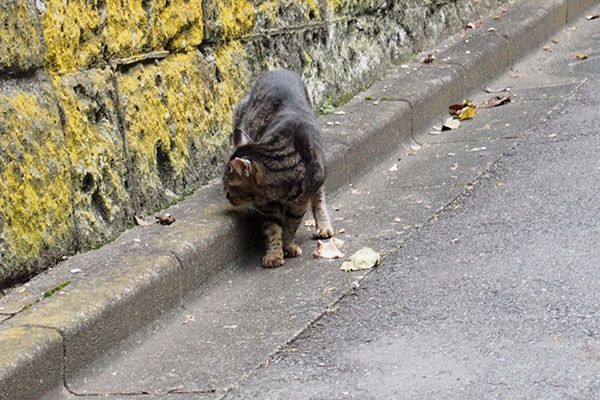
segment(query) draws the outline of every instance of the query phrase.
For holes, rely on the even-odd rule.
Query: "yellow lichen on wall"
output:
[[[219,12],[219,20],[222,25],[224,38],[236,38],[251,33],[253,28],[255,13],[253,5],[248,0],[224,0],[218,2]]]
[[[27,3],[19,1],[7,1],[0,5],[0,71],[3,67],[19,69],[29,69],[34,67],[43,59],[43,44],[40,35],[36,29],[35,11],[29,8]]]
[[[46,68],[53,71],[71,71],[79,67],[87,66],[101,54],[101,37],[94,32],[101,26],[101,19],[98,13],[98,6],[99,0],[79,1],[67,2],[63,0],[45,0],[45,6],[42,18],[42,26],[47,49],[46,48],[45,60]]]
[[[112,95],[111,72],[96,69],[81,73],[76,73],[54,77],[54,85],[58,100],[64,113],[64,131],[71,164],[73,187],[73,201],[79,234],[90,242],[94,242],[111,237],[127,215],[129,209],[130,197],[123,184],[127,173],[123,141],[119,131],[114,102]]]
[[[199,45],[202,41],[204,37],[204,28],[202,0],[156,0],[154,4],[152,22],[152,45],[154,49],[166,48],[179,50],[186,49]]]
[[[247,70],[244,66],[244,53],[240,43],[233,42],[216,50],[214,64],[207,62],[201,53],[194,51],[173,55],[156,65],[139,65],[117,76],[121,101],[124,111],[127,141],[138,183],[139,193],[146,202],[143,206],[145,211],[152,211],[154,207],[164,205],[164,190],[168,189],[175,192],[184,190],[199,179],[206,179],[212,175],[207,171],[197,171],[201,164],[215,169],[214,160],[219,158],[230,138],[232,108],[246,90]],[[216,79],[216,68],[221,79]]]
[[[131,166],[135,172],[142,197],[155,196],[163,191],[157,167],[157,151],[167,154],[171,153],[173,144],[167,122],[170,117],[170,113],[163,102],[164,92],[156,83],[162,79],[162,72],[158,66],[139,64],[125,73],[117,75],[120,101],[124,118],[126,136],[131,157]]]
[[[151,3],[140,0],[105,0],[107,11],[107,21],[102,33],[103,42],[108,50],[108,57],[110,58],[131,56],[140,52],[146,47],[150,34],[148,27],[148,17],[144,10],[144,3]]]
[[[22,92],[12,95],[0,95],[0,121],[2,121],[2,134],[0,138],[1,165],[0,188],[0,219],[2,223],[0,246],[3,262],[11,269],[24,264],[30,267],[37,262],[41,252],[54,247],[67,239],[73,227],[70,178],[67,149],[64,142],[57,108],[48,101],[41,101],[34,95]],[[2,275],[7,275],[5,271],[0,271]],[[23,270],[16,275],[23,275]],[[66,245],[64,251],[69,251]]]
[[[320,19],[320,14],[318,5],[316,0],[300,0],[300,2],[304,4],[306,8],[305,15],[306,19],[309,20],[314,19],[312,18]]]
[[[328,8],[334,12],[338,12],[341,8],[342,6],[342,0],[327,0],[327,2]]]
[[[264,2],[258,6],[258,12],[268,17],[272,24],[276,22],[278,14],[279,8],[279,0],[270,0]]]
[[[233,41],[218,48],[215,53],[216,66],[222,79],[217,85],[217,91],[218,95],[215,116],[215,123],[228,129],[231,127],[231,122],[234,106],[244,94],[248,87],[248,70],[246,58],[244,50],[239,42]]]

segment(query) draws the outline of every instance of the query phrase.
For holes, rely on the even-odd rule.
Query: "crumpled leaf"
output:
[[[508,87],[497,88],[493,88],[486,86],[484,86],[483,89],[485,92],[490,93],[497,93],[501,92],[510,91],[510,88]]]
[[[154,223],[146,221],[142,219],[136,215],[134,215],[134,219],[137,225],[145,227],[154,225]]]
[[[317,241],[317,248],[312,254],[314,258],[334,259],[344,257],[344,254],[339,250],[338,245],[343,245],[343,241],[337,239],[335,240],[333,239],[327,242],[324,242],[320,240]]]
[[[576,54],[576,58],[579,60],[584,60],[588,58],[588,56],[584,54]]]
[[[381,256],[378,252],[371,248],[362,248],[352,255],[349,259],[349,261],[345,261],[340,268],[345,271],[354,271],[361,270],[370,269],[379,265],[381,260]]]
[[[460,122],[459,120],[453,117],[449,117],[444,123],[442,127],[442,131],[447,130],[454,130],[459,128],[461,123]]]
[[[471,105],[464,107],[461,111],[458,117],[460,121],[473,118],[476,114],[476,110],[475,106]]]
[[[480,108],[491,108],[495,107],[511,102],[511,100],[509,96],[505,96],[501,97],[499,96],[495,96],[489,100],[486,104],[479,107]]]
[[[428,54],[428,55],[423,61],[424,64],[428,64],[432,63],[435,59],[435,56],[431,55],[433,54]]]
[[[170,225],[175,222],[175,218],[170,214],[165,214],[163,215],[157,215],[156,218],[157,222],[162,225]]]

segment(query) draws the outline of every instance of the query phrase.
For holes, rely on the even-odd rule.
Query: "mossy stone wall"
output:
[[[503,0],[107,0],[1,0],[0,5],[0,288],[50,266],[65,257],[110,241],[131,224],[133,215],[150,213],[169,204],[219,175],[225,158],[232,148],[229,141],[232,108],[262,70],[277,67],[292,68],[303,75],[315,104],[347,98],[372,83],[390,65],[436,43],[485,11],[499,6]]]

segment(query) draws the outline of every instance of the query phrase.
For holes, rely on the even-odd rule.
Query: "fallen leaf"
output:
[[[435,56],[431,55],[433,54],[429,54],[423,59],[423,63],[425,64],[429,64],[431,63],[435,60]]]
[[[551,39],[551,42],[555,44],[558,44],[559,42],[557,40],[553,39]]]
[[[340,269],[347,271],[354,271],[366,269],[370,269],[374,267],[379,265],[381,260],[381,255],[377,252],[371,248],[362,248],[351,256],[348,261],[346,261],[341,265]]]
[[[154,225],[154,223],[146,221],[145,221],[137,216],[138,215],[134,215],[134,219],[137,225],[142,226],[150,226]]]
[[[314,227],[316,226],[316,222],[315,219],[308,219],[310,220],[306,220],[304,224],[305,227]]]
[[[361,191],[357,189],[353,189],[351,192],[352,194],[357,195],[361,194],[362,193]]]
[[[393,222],[397,223],[401,223],[401,219],[399,217],[395,217],[397,218],[394,218]]]
[[[547,45],[543,47],[543,50],[546,51],[550,51],[550,46]]]
[[[586,18],[587,20],[591,20],[595,19],[600,18],[600,14],[597,14],[593,15],[587,15]]]
[[[462,110],[466,106],[465,103],[461,103],[463,104],[454,104],[450,106],[449,107],[449,113],[454,116],[458,116]]]
[[[512,90],[508,87],[498,88],[493,88],[485,86],[484,88],[483,86],[483,90],[488,93],[495,93],[506,92]]]
[[[193,322],[195,321],[195,317],[190,315],[186,315],[185,318],[185,319],[182,323],[182,325],[185,325],[189,323],[189,322]]]
[[[489,100],[486,104],[479,107],[480,108],[491,108],[499,106],[510,102],[511,100],[509,96],[505,96],[501,97],[499,96],[495,96]]]
[[[313,257],[318,258],[331,259],[335,259],[343,257],[344,255],[339,249],[336,245],[335,241],[331,240],[327,242],[324,242],[318,239],[317,244],[317,249],[312,253]]]
[[[166,214],[162,215],[157,215],[156,218],[157,222],[162,225],[170,225],[174,223],[175,222],[175,218],[170,214]]]
[[[387,170],[390,172],[397,172],[398,170],[398,165],[397,163],[395,164],[390,168]]]
[[[499,188],[501,188],[505,186],[505,184],[503,183],[498,183],[497,186]]]
[[[588,56],[584,54],[576,54],[576,58],[579,60],[584,60],[588,58]]]
[[[492,18],[495,20],[498,20],[502,17],[500,15],[496,15]]]
[[[471,119],[475,116],[476,112],[476,108],[474,106],[470,105],[462,109],[461,113],[459,115],[459,120],[461,121],[469,119]]]
[[[459,120],[452,117],[450,117],[445,121],[443,125],[442,130],[455,130],[459,128],[461,123],[460,122]]]

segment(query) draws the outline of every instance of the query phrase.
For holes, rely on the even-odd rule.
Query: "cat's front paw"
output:
[[[295,244],[289,244],[291,245],[284,246],[283,250],[284,252],[284,256],[287,257],[297,257],[301,255],[302,251],[300,247]]]
[[[265,255],[262,260],[262,263],[263,267],[270,268],[278,267],[282,265],[283,265],[284,261],[283,252],[279,251],[280,252],[270,252]]]
[[[318,239],[327,239],[332,237],[333,235],[333,228],[329,226],[318,228],[314,231],[313,236],[313,238]]]

